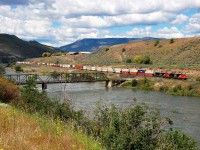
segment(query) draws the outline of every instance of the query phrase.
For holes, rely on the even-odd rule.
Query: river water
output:
[[[112,103],[121,108],[126,108],[130,106],[135,98],[137,99],[137,103],[146,103],[151,107],[155,107],[160,109],[162,115],[168,117],[173,120],[174,124],[173,127],[182,131],[190,135],[197,141],[200,147],[200,98],[192,97],[184,97],[168,95],[168,94],[155,91],[147,91],[149,92],[138,90],[135,91],[131,89],[115,87],[109,89],[105,87],[105,84],[101,83],[69,83],[67,84],[49,84],[47,89],[48,95],[52,98],[63,101],[63,99],[70,99],[72,102],[75,109],[83,109],[87,114],[91,114],[95,108],[98,101],[108,106]]]
[[[97,102],[101,101],[100,102],[108,106],[111,104],[115,104],[117,107],[124,108],[128,108],[132,103],[135,98],[137,99],[137,103],[146,103],[151,107],[155,107],[160,109],[162,115],[168,117],[173,120],[174,124],[173,127],[180,130],[194,138],[197,142],[200,148],[200,98],[194,97],[185,97],[175,96],[169,95],[165,93],[154,91],[147,91],[149,92],[138,90],[135,91],[131,89],[115,87],[109,89],[105,87],[105,83],[68,83],[66,84],[48,84],[46,91],[51,98],[62,101],[65,99],[70,99],[75,109],[80,109],[84,110],[87,115],[91,115],[96,106]],[[10,69],[6,69],[6,73],[14,73]],[[41,84],[37,87],[41,89]]]

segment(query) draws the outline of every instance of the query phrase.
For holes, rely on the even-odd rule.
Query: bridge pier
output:
[[[46,83],[42,83],[42,90],[48,89],[47,88],[47,84]]]
[[[106,83],[106,87],[111,88],[113,85],[113,81],[111,80],[107,80]]]

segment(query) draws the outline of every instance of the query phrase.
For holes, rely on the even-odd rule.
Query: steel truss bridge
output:
[[[34,78],[37,85],[38,84],[42,84],[42,89],[46,89],[47,88],[47,84],[58,83],[71,83],[88,82],[99,82],[104,81],[109,82],[109,80],[105,74],[103,73],[51,73],[51,75],[47,76],[43,76],[35,74],[7,74],[3,76],[6,79],[13,81],[15,84],[20,85],[26,84],[27,82],[30,78]]]

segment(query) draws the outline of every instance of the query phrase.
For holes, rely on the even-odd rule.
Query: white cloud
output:
[[[158,30],[154,32],[152,31],[152,27],[148,26],[150,27],[140,28],[134,28],[129,32],[128,32],[125,34],[129,37],[152,37],[165,38],[169,39],[167,38],[180,38],[184,37],[184,34],[175,27],[171,27],[171,28],[166,27],[159,29]]]
[[[184,37],[184,34],[175,27],[167,28],[169,27],[165,27],[162,29],[158,29],[156,33],[154,33],[158,36],[156,37],[169,38],[180,38]]]
[[[196,34],[194,33],[199,34],[200,32],[200,13],[198,13],[193,15],[192,15],[190,19],[189,18],[189,23],[186,25],[185,32],[191,34]]]
[[[170,23],[174,24],[180,24],[188,22],[188,18],[189,19],[186,15],[181,14],[175,17],[177,18]]]
[[[188,23],[185,29],[185,34],[198,34],[200,30],[200,23],[195,23],[194,20],[200,18],[200,14],[193,15],[190,19],[190,23],[188,16],[182,14],[178,15],[181,11],[192,9],[200,9],[200,1],[198,0],[176,0],[123,0],[64,0],[17,0],[13,1],[9,0],[0,0],[0,4],[5,4],[0,6],[0,33],[5,33],[14,34],[25,39],[43,39],[52,43],[57,46],[60,44],[65,44],[77,39],[81,38],[104,37],[132,36],[136,36],[140,37],[147,36],[163,37],[167,38],[172,36],[179,37],[185,36],[175,27],[167,27],[156,31],[153,34],[150,26],[162,24],[168,24],[170,23],[174,25]],[[110,30],[113,27],[125,27],[127,26],[133,26],[133,30],[129,32],[123,29],[123,32],[119,31],[114,36]],[[52,25],[55,21],[60,23],[60,26],[56,27]],[[13,9],[10,7],[16,5]],[[134,28],[135,25],[139,28]],[[145,28],[141,29],[141,26]]]
[[[142,28],[134,28],[129,32],[128,32],[125,34],[129,37],[148,37],[152,36],[151,28],[149,25],[148,27]]]

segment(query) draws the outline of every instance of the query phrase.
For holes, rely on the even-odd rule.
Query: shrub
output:
[[[109,48],[106,48],[105,51],[109,51]]]
[[[125,52],[127,50],[124,48],[123,47],[122,52]]]
[[[173,130],[175,131],[170,131],[163,135],[163,136],[161,140],[159,143],[160,145],[160,149],[174,149],[179,150],[180,148],[180,150],[184,149],[193,150],[198,150],[197,144],[196,143],[192,138],[181,132],[177,130]]]
[[[169,88],[166,86],[160,86],[159,89],[159,91],[163,92],[167,92]]]
[[[74,111],[72,108],[71,104],[67,100],[63,103],[61,103],[57,101],[53,101],[49,98],[48,98],[47,94],[44,90],[41,92],[37,89],[35,81],[35,78],[29,78],[26,85],[22,88],[21,93],[22,98],[24,101],[23,105],[21,107],[30,113],[34,113],[37,112],[48,117],[59,118],[65,121],[69,120],[70,119],[78,120],[79,119],[82,117],[82,111]]]
[[[127,59],[126,62],[127,63],[132,63],[132,60],[131,59]]]
[[[42,57],[49,57],[53,54],[49,52],[48,52],[44,52],[42,55]]]
[[[134,62],[137,64],[152,64],[152,62],[149,56],[146,56],[138,55],[134,57]]]
[[[135,79],[133,80],[132,81],[132,87],[136,87],[138,85],[138,81]]]
[[[16,65],[15,67],[15,71],[18,72],[23,72],[23,70],[21,66],[20,65]]]
[[[199,76],[196,80],[196,81],[200,81],[200,77]]]
[[[174,43],[174,39],[172,37],[170,40],[170,44]]]
[[[155,47],[160,43],[159,39],[158,41],[157,39],[154,44]]]
[[[1,66],[0,67],[0,76],[2,76],[5,72],[5,67]]]
[[[5,79],[1,78],[0,79],[0,101],[5,102],[3,103],[8,103],[14,101],[14,100],[18,100],[20,93],[19,87],[15,85],[11,82]]]
[[[173,133],[177,131],[169,131],[165,130],[164,126],[169,125],[173,123],[169,118],[161,118],[159,111],[154,109],[150,109],[146,104],[142,104],[140,105],[134,105],[129,109],[118,109],[113,105],[110,107],[105,107],[101,105],[98,105],[95,112],[94,118],[89,122],[82,124],[87,133],[90,133],[104,145],[108,149],[118,149],[122,150],[123,149],[127,150],[138,149],[152,150],[157,149],[162,149],[162,147],[166,147],[163,149],[167,149],[166,145],[184,147],[185,145],[185,149],[192,149],[197,147],[196,143],[190,138],[186,134],[183,139],[180,132],[180,137]],[[172,138],[168,135],[171,135],[176,138],[174,144]]]

